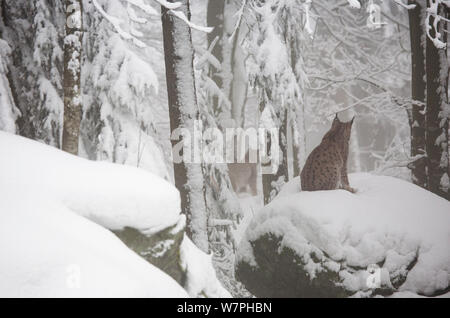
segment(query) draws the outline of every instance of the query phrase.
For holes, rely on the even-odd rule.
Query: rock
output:
[[[297,255],[289,248],[280,246],[281,239],[273,235],[265,235],[251,243],[257,264],[256,266],[241,260],[237,265],[236,274],[237,279],[241,281],[251,293],[258,297],[267,298],[288,297],[302,298],[311,297],[346,297],[351,294],[339,285],[339,277],[336,272],[326,271],[317,274],[315,278],[311,279],[308,273],[304,268],[305,265],[301,258]]]
[[[404,293],[432,297],[447,294],[450,289],[450,251],[447,246],[450,235],[450,202],[410,183],[398,179],[367,174],[350,175],[350,183],[358,189],[356,195],[343,190],[303,192],[298,191],[298,178],[288,183],[274,200],[257,212],[247,228],[237,251],[236,266],[236,277],[257,297],[366,297],[398,295]]]
[[[182,263],[180,256],[180,247],[183,240],[184,232],[184,227],[177,224],[150,236],[146,236],[135,229],[127,227],[120,231],[114,231],[115,234],[131,249],[150,263],[154,265],[162,270],[178,282],[181,286],[185,286],[186,274],[181,265]]]

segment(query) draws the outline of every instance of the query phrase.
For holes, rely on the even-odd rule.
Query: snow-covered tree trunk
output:
[[[231,105],[231,117],[234,121],[236,127],[243,127],[244,123],[244,110],[248,92],[248,78],[246,72],[246,68],[245,61],[247,54],[241,46],[242,39],[242,35],[245,31],[245,25],[242,21],[243,2],[239,0],[226,0],[224,10],[224,33],[225,37],[224,46],[224,66],[223,70],[224,80],[224,87]]]
[[[350,153],[352,166],[353,170],[352,172],[360,172],[362,171],[361,162],[361,154],[359,144],[359,138],[358,133],[357,124],[354,123],[352,128],[350,142]]]
[[[176,17],[166,8],[162,6],[162,19],[166,74],[170,121],[170,128],[172,132],[180,128],[188,129],[193,137],[194,123],[199,117],[194,76],[193,61],[194,53],[190,27],[180,19]],[[174,162],[174,172],[175,184],[180,192],[182,212],[187,216],[187,234],[199,248],[208,253],[209,248],[207,230],[207,216],[205,204],[205,192],[203,172],[201,163]],[[176,11],[182,11],[190,20],[189,0],[181,0],[181,7]],[[172,140],[172,146],[178,144],[179,140]]]
[[[215,25],[214,30],[207,35],[208,41],[208,47],[212,45],[212,43],[218,39],[211,53],[217,60],[221,64],[214,66],[210,64],[209,76],[215,83],[219,89],[223,89],[223,80],[222,71],[221,67],[223,62],[223,45],[224,37],[223,39],[224,23],[224,5],[223,1],[209,0],[207,8],[207,25]],[[215,116],[218,116],[221,112],[218,96],[213,96],[213,111]]]
[[[411,64],[412,68],[411,77],[411,97],[413,101],[410,114],[411,140],[411,157],[416,158],[425,154],[425,96],[426,92],[425,71],[425,33],[424,26],[426,11],[426,0],[409,0],[409,4],[416,4],[415,8],[408,10],[410,31],[411,55]],[[412,180],[414,184],[426,188],[426,159],[423,157],[414,161],[410,166],[412,174]]]
[[[3,41],[2,31],[4,27],[3,22],[3,14],[2,10],[3,6],[3,1],[0,1],[0,130],[6,131],[12,133],[16,133],[16,126],[15,122],[17,118],[18,113],[10,86],[9,80],[10,76],[8,66],[9,62],[10,64],[11,49],[8,43],[4,39]]]
[[[443,5],[439,6],[434,13],[429,14],[428,21],[429,34],[426,41],[426,77],[427,81],[426,102],[426,142],[427,166],[427,177],[428,189],[434,193],[443,197],[449,199],[448,152],[448,70],[447,51],[446,46],[443,48],[438,48],[429,37],[438,38],[437,30],[440,34],[442,42],[446,43],[446,36],[447,23],[442,20],[438,22],[438,26],[435,29],[434,24],[436,18],[434,14],[438,14],[442,16],[446,16]],[[428,0],[427,3],[430,10],[434,1]]]
[[[279,150],[273,149],[272,138],[269,133],[266,139],[266,145],[267,153],[271,159],[271,161],[265,163],[261,162],[262,167],[267,166],[264,170],[269,166],[274,166],[274,155],[279,154],[279,159],[275,161],[278,162],[277,171],[271,174],[267,173],[262,175],[262,183],[264,203],[266,205],[278,194],[281,189],[281,186],[288,181],[289,177],[288,168],[287,151],[288,147],[287,146],[288,112],[286,108],[280,110],[280,113],[276,115],[280,123],[278,130],[278,142]],[[261,107],[266,104],[263,101]]]
[[[79,136],[81,117],[81,108],[82,100],[80,83],[81,73],[82,35],[82,0],[66,0],[66,22],[65,26],[66,34],[64,40],[64,78],[63,82],[64,92],[64,117],[63,126],[62,149],[63,150],[78,156],[78,150]]]
[[[299,176],[306,160],[306,138],[305,123],[305,110],[306,96],[297,96],[295,104],[293,106],[294,109],[292,118],[290,119],[292,128],[293,154],[293,177]],[[298,41],[297,37],[291,35],[289,42],[291,67],[298,82],[302,84],[302,78],[299,76],[297,67],[299,62]]]

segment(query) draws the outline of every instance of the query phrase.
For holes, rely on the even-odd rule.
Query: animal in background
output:
[[[347,170],[347,163],[351,130],[354,118],[348,122],[341,122],[336,114],[330,129],[324,136],[321,142],[311,153],[308,157],[301,173],[301,187],[303,191],[311,191],[326,190],[343,189],[354,193],[357,191],[349,185]]]

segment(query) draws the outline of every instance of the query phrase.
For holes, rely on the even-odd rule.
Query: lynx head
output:
[[[339,119],[337,113],[332,123],[332,125],[330,129],[325,135],[322,140],[328,140],[339,141],[348,142],[350,138],[352,125],[355,117],[354,117],[348,122],[341,122]]]

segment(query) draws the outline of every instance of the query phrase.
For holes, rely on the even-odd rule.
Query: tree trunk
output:
[[[264,205],[268,204],[279,192],[281,186],[289,180],[287,153],[287,132],[288,126],[287,109],[284,109],[279,115],[280,125],[278,132],[278,140],[279,150],[281,151],[279,161],[278,168],[275,173],[270,174],[268,173],[263,173],[262,178]],[[270,136],[267,136],[266,141],[267,152],[271,157],[278,154],[278,150],[272,149],[275,145],[272,145]],[[265,171],[267,167],[271,166],[275,163],[272,161],[268,162],[261,162],[262,167],[261,171]],[[261,110],[264,110],[263,106]]]
[[[62,150],[78,156],[78,147],[81,116],[81,104],[82,100],[80,83],[81,71],[82,37],[82,0],[66,0],[66,35],[64,41],[64,79],[63,83],[64,89],[64,117],[62,143]]]
[[[245,62],[247,52],[242,49],[241,44],[244,25],[237,15],[238,11],[242,5],[240,1],[232,0],[226,0],[224,11],[224,30],[225,40],[223,45],[224,65],[224,88],[229,100],[231,104],[231,118],[234,120],[235,126],[243,128],[244,124],[244,113],[248,90],[248,81]],[[232,39],[233,31],[235,33]]]
[[[352,168],[351,172],[360,172],[362,171],[361,162],[361,154],[359,144],[359,137],[358,133],[357,124],[353,122],[353,126],[351,131],[350,146],[350,150],[349,154],[351,157]]]
[[[295,125],[292,125],[293,154],[293,176],[295,177],[300,176],[301,172],[306,160],[306,135],[304,117],[304,106],[306,101],[306,97],[303,97],[302,101],[297,105],[292,118],[293,121],[296,121]]]
[[[427,82],[426,99],[426,139],[425,143],[427,158],[427,177],[428,189],[432,192],[445,198],[449,199],[448,182],[448,119],[445,111],[448,106],[448,72],[447,53],[446,48],[438,49],[430,38],[427,36],[426,45],[426,78]],[[438,24],[438,30],[443,37],[441,41],[446,42],[446,23],[441,20]],[[433,26],[435,17],[431,14],[428,21],[430,29],[430,36],[434,38],[437,35]],[[442,6],[440,5],[438,11],[438,15],[444,15]],[[430,6],[430,0],[426,1]]]
[[[190,28],[187,24],[170,13],[166,8],[162,5],[162,20],[166,73],[171,133],[180,128],[188,129],[192,136],[194,136],[194,125],[199,116],[196,93],[193,63],[194,53]],[[174,170],[175,184],[180,193],[181,199],[181,208],[187,219],[187,226],[186,233],[199,248],[207,253],[209,249],[207,234],[207,217],[205,203],[205,193],[203,173],[201,163],[188,163],[183,161],[179,163],[174,162]],[[190,20],[189,0],[181,0],[182,5],[178,10],[183,12]],[[178,145],[178,140],[171,140],[173,146]],[[184,137],[180,137],[183,142]]]
[[[301,170],[300,166],[299,157],[299,151],[300,153],[299,146],[299,142],[298,138],[295,125],[291,125],[291,132],[293,159],[293,176],[294,178],[300,175]]]
[[[218,40],[211,53],[220,63],[223,63],[223,45],[224,23],[224,1],[209,0],[207,8],[207,26],[215,26],[212,32],[208,33],[207,37],[208,39],[208,47],[212,44],[215,39],[218,38]],[[219,89],[223,89],[222,69],[215,69],[214,66],[210,65],[209,76],[215,83]],[[216,95],[213,98],[213,110],[215,115],[218,116],[221,112],[219,103],[219,99]]]
[[[293,177],[300,176],[304,164],[306,160],[306,148],[304,115],[304,109],[306,101],[306,96],[297,96],[297,101],[293,106],[294,110],[291,118],[292,124],[293,156]],[[286,18],[285,30],[285,41],[289,44],[290,64],[292,71],[295,75],[297,81],[301,86],[302,80],[300,74],[298,74],[297,65],[299,61],[299,40],[296,34],[291,34],[288,36],[289,32],[287,31],[288,27],[288,22]]]
[[[409,18],[410,32],[412,77],[411,80],[411,96],[413,101],[412,105],[410,125],[411,141],[411,156],[414,157],[425,154],[425,111],[424,113],[425,103],[426,86],[425,77],[425,46],[424,48],[426,34],[424,28],[426,9],[426,0],[409,0],[409,4],[415,4],[416,8],[408,10]],[[412,174],[412,179],[413,183],[423,188],[427,188],[426,165],[426,158],[422,158],[413,162],[410,166]]]

